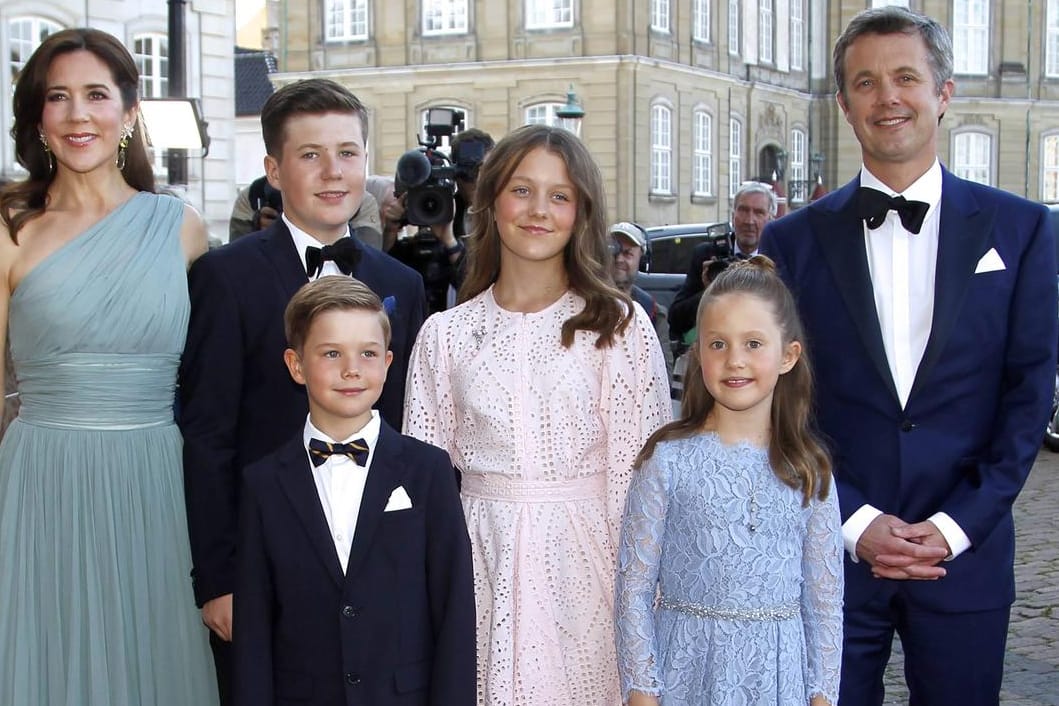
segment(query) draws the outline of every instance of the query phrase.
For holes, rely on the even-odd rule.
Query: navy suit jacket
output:
[[[245,470],[241,508],[239,566],[234,615],[235,694],[237,706],[265,706],[310,703],[316,706],[390,705],[473,706],[476,700],[476,627],[471,548],[450,459],[444,451],[401,435],[383,422],[365,485],[346,573],[342,570],[319,498],[301,434]],[[392,491],[402,486],[411,500],[411,509],[383,512]]]
[[[873,579],[867,562],[846,560],[846,606],[856,608],[884,588],[900,590],[920,608],[943,612],[994,609],[1009,605],[1014,600],[1014,533],[1011,509],[1039,449],[1053,393],[1057,330],[1055,250],[1045,208],[1005,192],[963,180],[944,170],[932,329],[906,405],[901,407],[885,355],[865,249],[862,222],[855,213],[859,178],[834,193],[765,227],[760,251],[772,258],[796,297],[803,320],[817,383],[817,421],[822,432],[830,439],[843,522],[865,502],[909,522],[923,521],[936,512],[946,512],[968,536],[973,546],[945,566],[948,576],[936,581],[893,581]],[[1004,270],[976,273],[977,262],[992,248],[1001,258]]]
[[[270,452],[303,427],[309,409],[304,388],[292,380],[282,358],[286,345],[282,315],[291,297],[308,279],[287,227],[280,218],[267,229],[247,236],[199,257],[190,270],[191,319],[179,376],[179,424],[184,437],[184,472],[196,602],[200,604],[234,590],[239,469]],[[395,309],[391,315],[393,360],[377,408],[385,420],[398,428],[401,423],[407,366],[412,346],[425,316],[425,297],[421,275],[378,250],[357,243],[362,255],[353,275],[382,297],[394,297]]]

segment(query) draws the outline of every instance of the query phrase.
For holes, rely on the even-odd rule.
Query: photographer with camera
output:
[[[765,225],[776,217],[778,205],[777,197],[771,186],[760,182],[744,182],[735,195],[730,219],[731,229],[726,237],[701,243],[693,249],[689,269],[683,285],[676,295],[670,308],[668,318],[671,339],[677,349],[673,354],[678,356],[685,343],[686,334],[695,327],[696,314],[702,293],[716,275],[735,260],[748,258],[757,254],[759,241]]]
[[[461,238],[468,232],[470,224],[469,208],[472,201],[478,170],[487,153],[493,147],[493,140],[487,133],[476,129],[461,131],[465,115],[460,111],[443,108],[429,110],[425,139],[420,141],[420,147],[406,152],[397,163],[394,194],[404,203],[404,224],[419,226],[414,235],[397,239],[389,254],[421,273],[426,290],[429,314],[447,309],[449,287],[458,288],[461,283],[465,250]],[[451,136],[451,157],[436,149],[443,136]]]

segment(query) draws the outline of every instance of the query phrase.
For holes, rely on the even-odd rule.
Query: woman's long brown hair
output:
[[[494,203],[524,157],[535,148],[543,148],[557,155],[564,161],[570,178],[577,192],[577,212],[572,235],[564,250],[564,262],[570,289],[585,300],[584,309],[563,323],[561,343],[566,347],[572,345],[577,330],[588,330],[598,334],[596,347],[611,346],[615,334],[623,332],[632,320],[633,310],[630,298],[614,286],[608,269],[609,255],[605,216],[606,210],[602,176],[596,163],[580,139],[567,130],[543,125],[529,125],[517,129],[507,135],[490,151],[480,169],[476,185],[473,212],[475,216],[473,229],[468,241],[468,271],[458,296],[461,302],[471,299],[484,291],[497,280],[500,270],[500,240],[495,221]]]

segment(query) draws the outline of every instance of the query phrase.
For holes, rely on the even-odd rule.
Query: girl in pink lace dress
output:
[[[648,316],[609,283],[603,188],[599,170],[579,138],[564,130],[537,125],[520,128],[501,140],[487,158],[478,179],[469,265],[459,307],[433,315],[423,326],[411,357],[404,425],[407,433],[446,449],[462,472],[462,497],[473,548],[478,621],[478,704],[493,706],[612,706],[620,703],[612,619],[617,537],[633,460],[648,436],[670,418],[668,383],[660,346]]]

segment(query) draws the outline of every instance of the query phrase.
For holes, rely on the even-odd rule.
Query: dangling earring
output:
[[[116,165],[119,170],[124,170],[127,158],[127,150],[129,142],[134,130],[133,124],[124,124],[122,130],[119,142],[119,148],[116,161]]]
[[[39,131],[38,135],[43,148],[48,160],[49,172],[47,173],[52,174],[55,170],[55,159],[54,155],[51,151],[46,136],[43,131]]]

